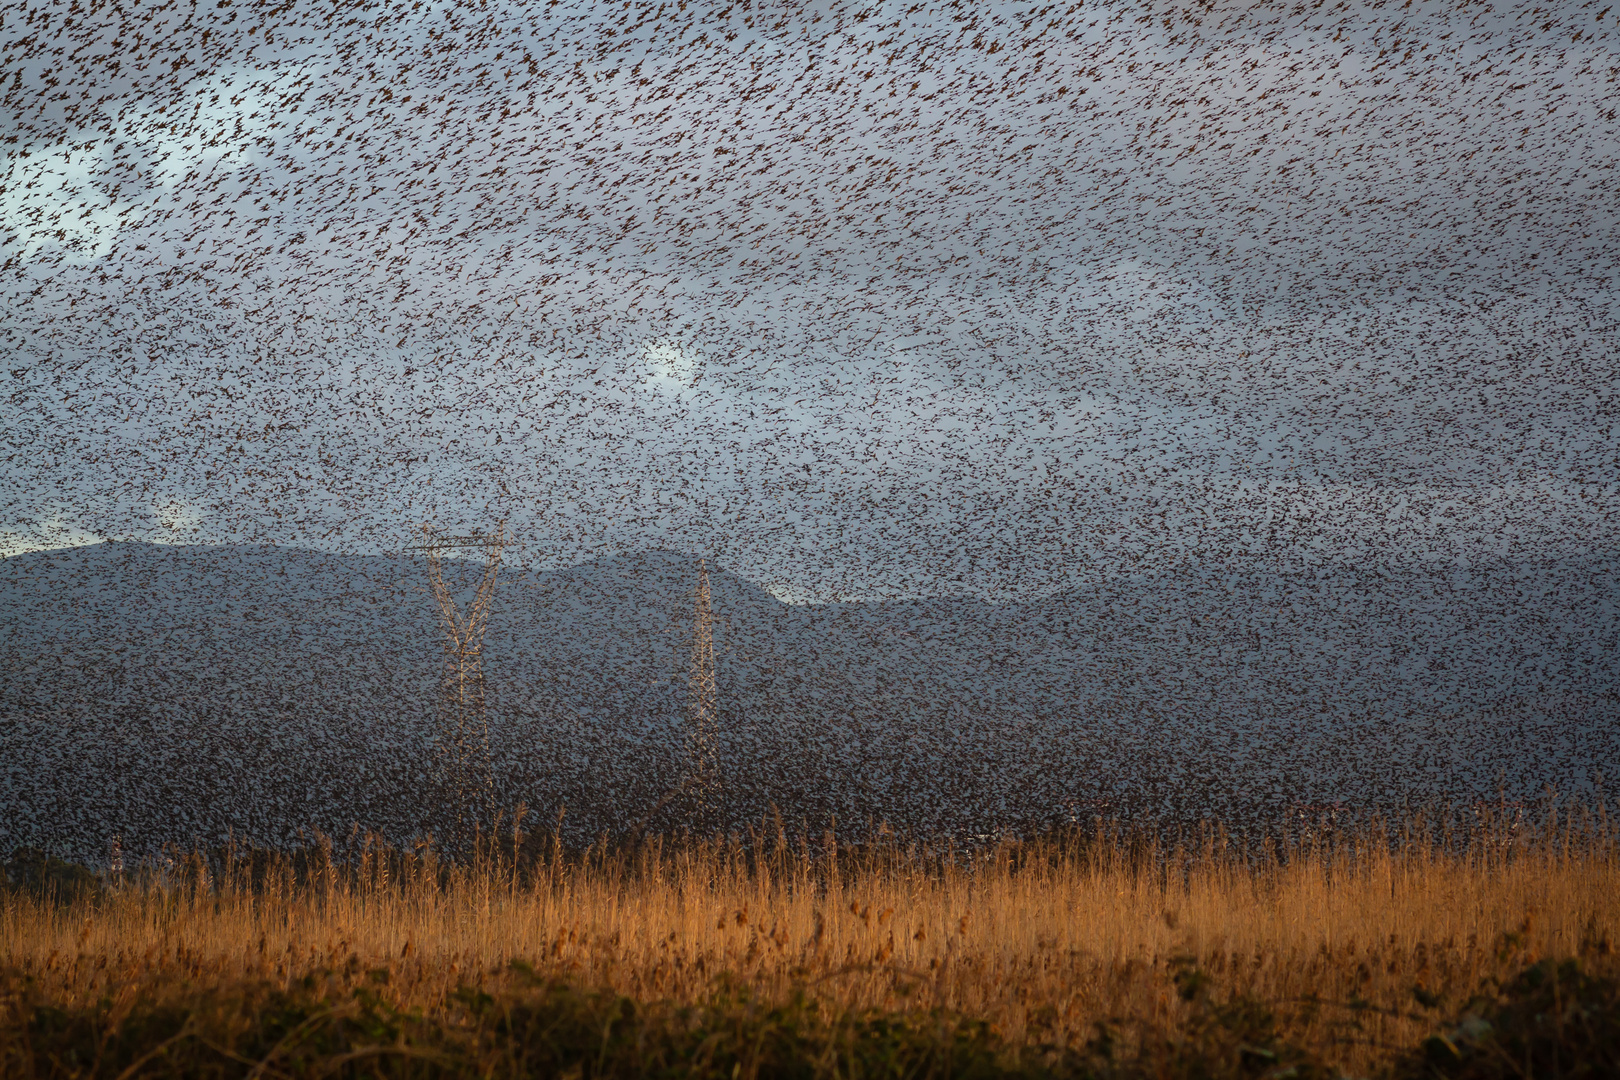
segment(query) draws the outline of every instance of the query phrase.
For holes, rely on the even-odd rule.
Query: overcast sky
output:
[[[0,172],[0,547],[7,553],[113,537],[187,543],[254,542],[371,552],[399,549],[426,520],[460,531],[508,520],[519,560],[538,569],[648,546],[706,553],[787,598],[953,593],[1024,596],[1175,562],[1257,557],[1288,565],[1420,561],[1446,563],[1615,551],[1620,357],[1615,256],[1620,189],[1620,14],[1607,4],[1104,5],[631,3],[287,5],[10,6],[0,16],[5,76]]]

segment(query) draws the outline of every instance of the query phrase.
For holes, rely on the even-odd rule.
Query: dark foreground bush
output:
[[[8,1077],[338,1077],[530,1076],[631,1077],[656,1076],[997,1076],[1019,1071],[1002,1067],[996,1041],[984,1024],[941,1016],[846,1016],[827,1019],[802,997],[775,1007],[760,1007],[744,994],[719,993],[700,1007],[643,1006],[623,997],[557,985],[501,1000],[468,987],[454,991],[446,1015],[432,1018],[395,1010],[378,992],[362,988],[335,1002],[310,985],[289,992],[268,989],[136,1009],[114,1023],[106,1006],[77,1010],[16,1001],[8,1018],[1,1072]]]
[[[1504,985],[1486,988],[1451,1026],[1427,1039],[1419,1050],[1404,1056],[1396,1070],[1401,1076],[1445,1078],[1449,1080],[1500,1080],[1538,1078],[1620,1077],[1620,981],[1588,970],[1578,959],[1538,962]]]
[[[1309,1080],[1338,1076],[1328,1064],[1282,1040],[1268,1006],[1239,996],[1217,1001],[1199,971],[1185,968],[1176,983],[1194,1015],[1174,1038],[1147,1031],[1121,1032],[1103,1025],[1086,1046],[1010,1045],[986,1022],[941,1011],[833,1013],[801,993],[782,1004],[766,1004],[722,979],[701,1005],[640,1004],[625,997],[547,981],[518,964],[513,988],[497,996],[466,986],[453,990],[433,1016],[391,1006],[383,971],[354,988],[351,979],[308,977],[290,989],[242,985],[225,991],[178,990],[162,1000],[120,1009],[110,1000],[74,1008],[37,1001],[30,978],[6,979],[0,1027],[0,1075],[21,1080],[37,1078],[534,1077],[1047,1077]],[[1489,988],[1422,1045],[1391,1056],[1391,1076],[1495,1080],[1499,1078],[1620,1076],[1620,984],[1570,960],[1535,964],[1501,987]]]
[[[722,980],[701,1005],[639,1004],[627,998],[547,982],[520,967],[530,986],[498,997],[466,986],[453,991],[437,1016],[401,1011],[388,1004],[383,977],[338,996],[328,993],[340,980],[308,978],[294,988],[238,987],[226,992],[186,991],[158,1004],[138,1003],[120,1015],[111,1000],[73,1009],[32,1000],[30,979],[10,981],[0,1033],[0,1074],[9,1078],[82,1077],[582,1077],[966,1077],[1069,1076],[1306,1077],[1332,1075],[1320,1064],[1276,1041],[1268,1012],[1248,1002],[1207,1005],[1194,1041],[1142,1040],[1129,1054],[1106,1027],[1086,1047],[1011,1046],[985,1021],[938,1011],[833,1013],[801,993],[782,1004],[767,1005]]]
[[[66,904],[90,899],[100,894],[103,888],[102,879],[93,871],[83,866],[65,861],[32,847],[19,847],[8,860],[0,864],[0,898],[9,890],[22,891],[34,896]]]

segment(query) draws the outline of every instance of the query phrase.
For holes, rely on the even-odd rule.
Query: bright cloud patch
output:
[[[92,264],[104,258],[116,240],[125,214],[131,208],[117,203],[94,183],[104,166],[105,150],[98,141],[79,147],[29,147],[13,157],[0,196],[0,229],[9,234],[5,246],[26,261],[48,251],[69,264]]]

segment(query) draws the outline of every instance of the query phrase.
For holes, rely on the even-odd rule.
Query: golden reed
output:
[[[1437,1023],[1414,1011],[1414,996],[1461,1002],[1487,978],[1506,977],[1536,958],[1607,952],[1620,924],[1620,871],[1614,834],[1604,818],[1552,822],[1527,837],[1484,828],[1452,844],[1429,838],[1419,822],[1396,837],[1374,826],[1324,847],[1240,854],[1215,831],[1181,849],[1107,830],[965,854],[891,842],[854,849],[787,841],[777,829],[743,842],[649,842],[626,850],[566,855],[553,842],[513,833],[464,865],[446,866],[430,850],[404,853],[368,843],[348,864],[335,861],[325,842],[295,858],[218,858],[210,873],[171,874],[68,904],[12,891],[0,913],[0,966],[67,1008],[109,998],[117,1009],[178,987],[252,982],[288,985],[318,971],[387,971],[379,990],[401,1008],[434,1012],[458,986],[501,992],[518,961],[586,988],[608,988],[643,1001],[698,1002],[723,974],[768,1001],[800,989],[832,1007],[943,1008],[990,1021],[1005,1039],[1072,1044],[1096,1037],[1099,1024],[1173,1032],[1188,1007],[1177,992],[1175,973],[1196,965],[1219,994],[1246,994],[1276,1008],[1285,1036],[1349,1070],[1365,1073],[1393,1047],[1417,1045]]]

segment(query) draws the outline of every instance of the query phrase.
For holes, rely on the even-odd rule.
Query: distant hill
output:
[[[789,605],[726,569],[712,570],[728,821],[755,820],[771,804],[814,827],[884,818],[917,831],[982,830],[1110,806],[1135,813],[1255,817],[1300,801],[1392,806],[1423,798],[1532,795],[1549,782],[1577,792],[1620,759],[1620,578],[1614,558],[1386,572],[1352,568],[1285,576],[1250,566],[1210,566],[1103,583],[1018,605],[949,598],[867,604]],[[420,565],[406,559],[248,546],[188,547],[112,543],[8,557],[0,567],[0,845],[46,840],[95,846],[116,830],[133,846],[235,833],[284,843],[300,825],[345,832],[355,822],[405,838],[442,820],[430,742],[440,647]],[[687,556],[654,550],[535,575],[503,571],[486,651],[498,802],[526,802],[547,818],[563,803],[577,833],[679,825],[679,799],[654,810],[681,776],[685,673],[696,566]]]

